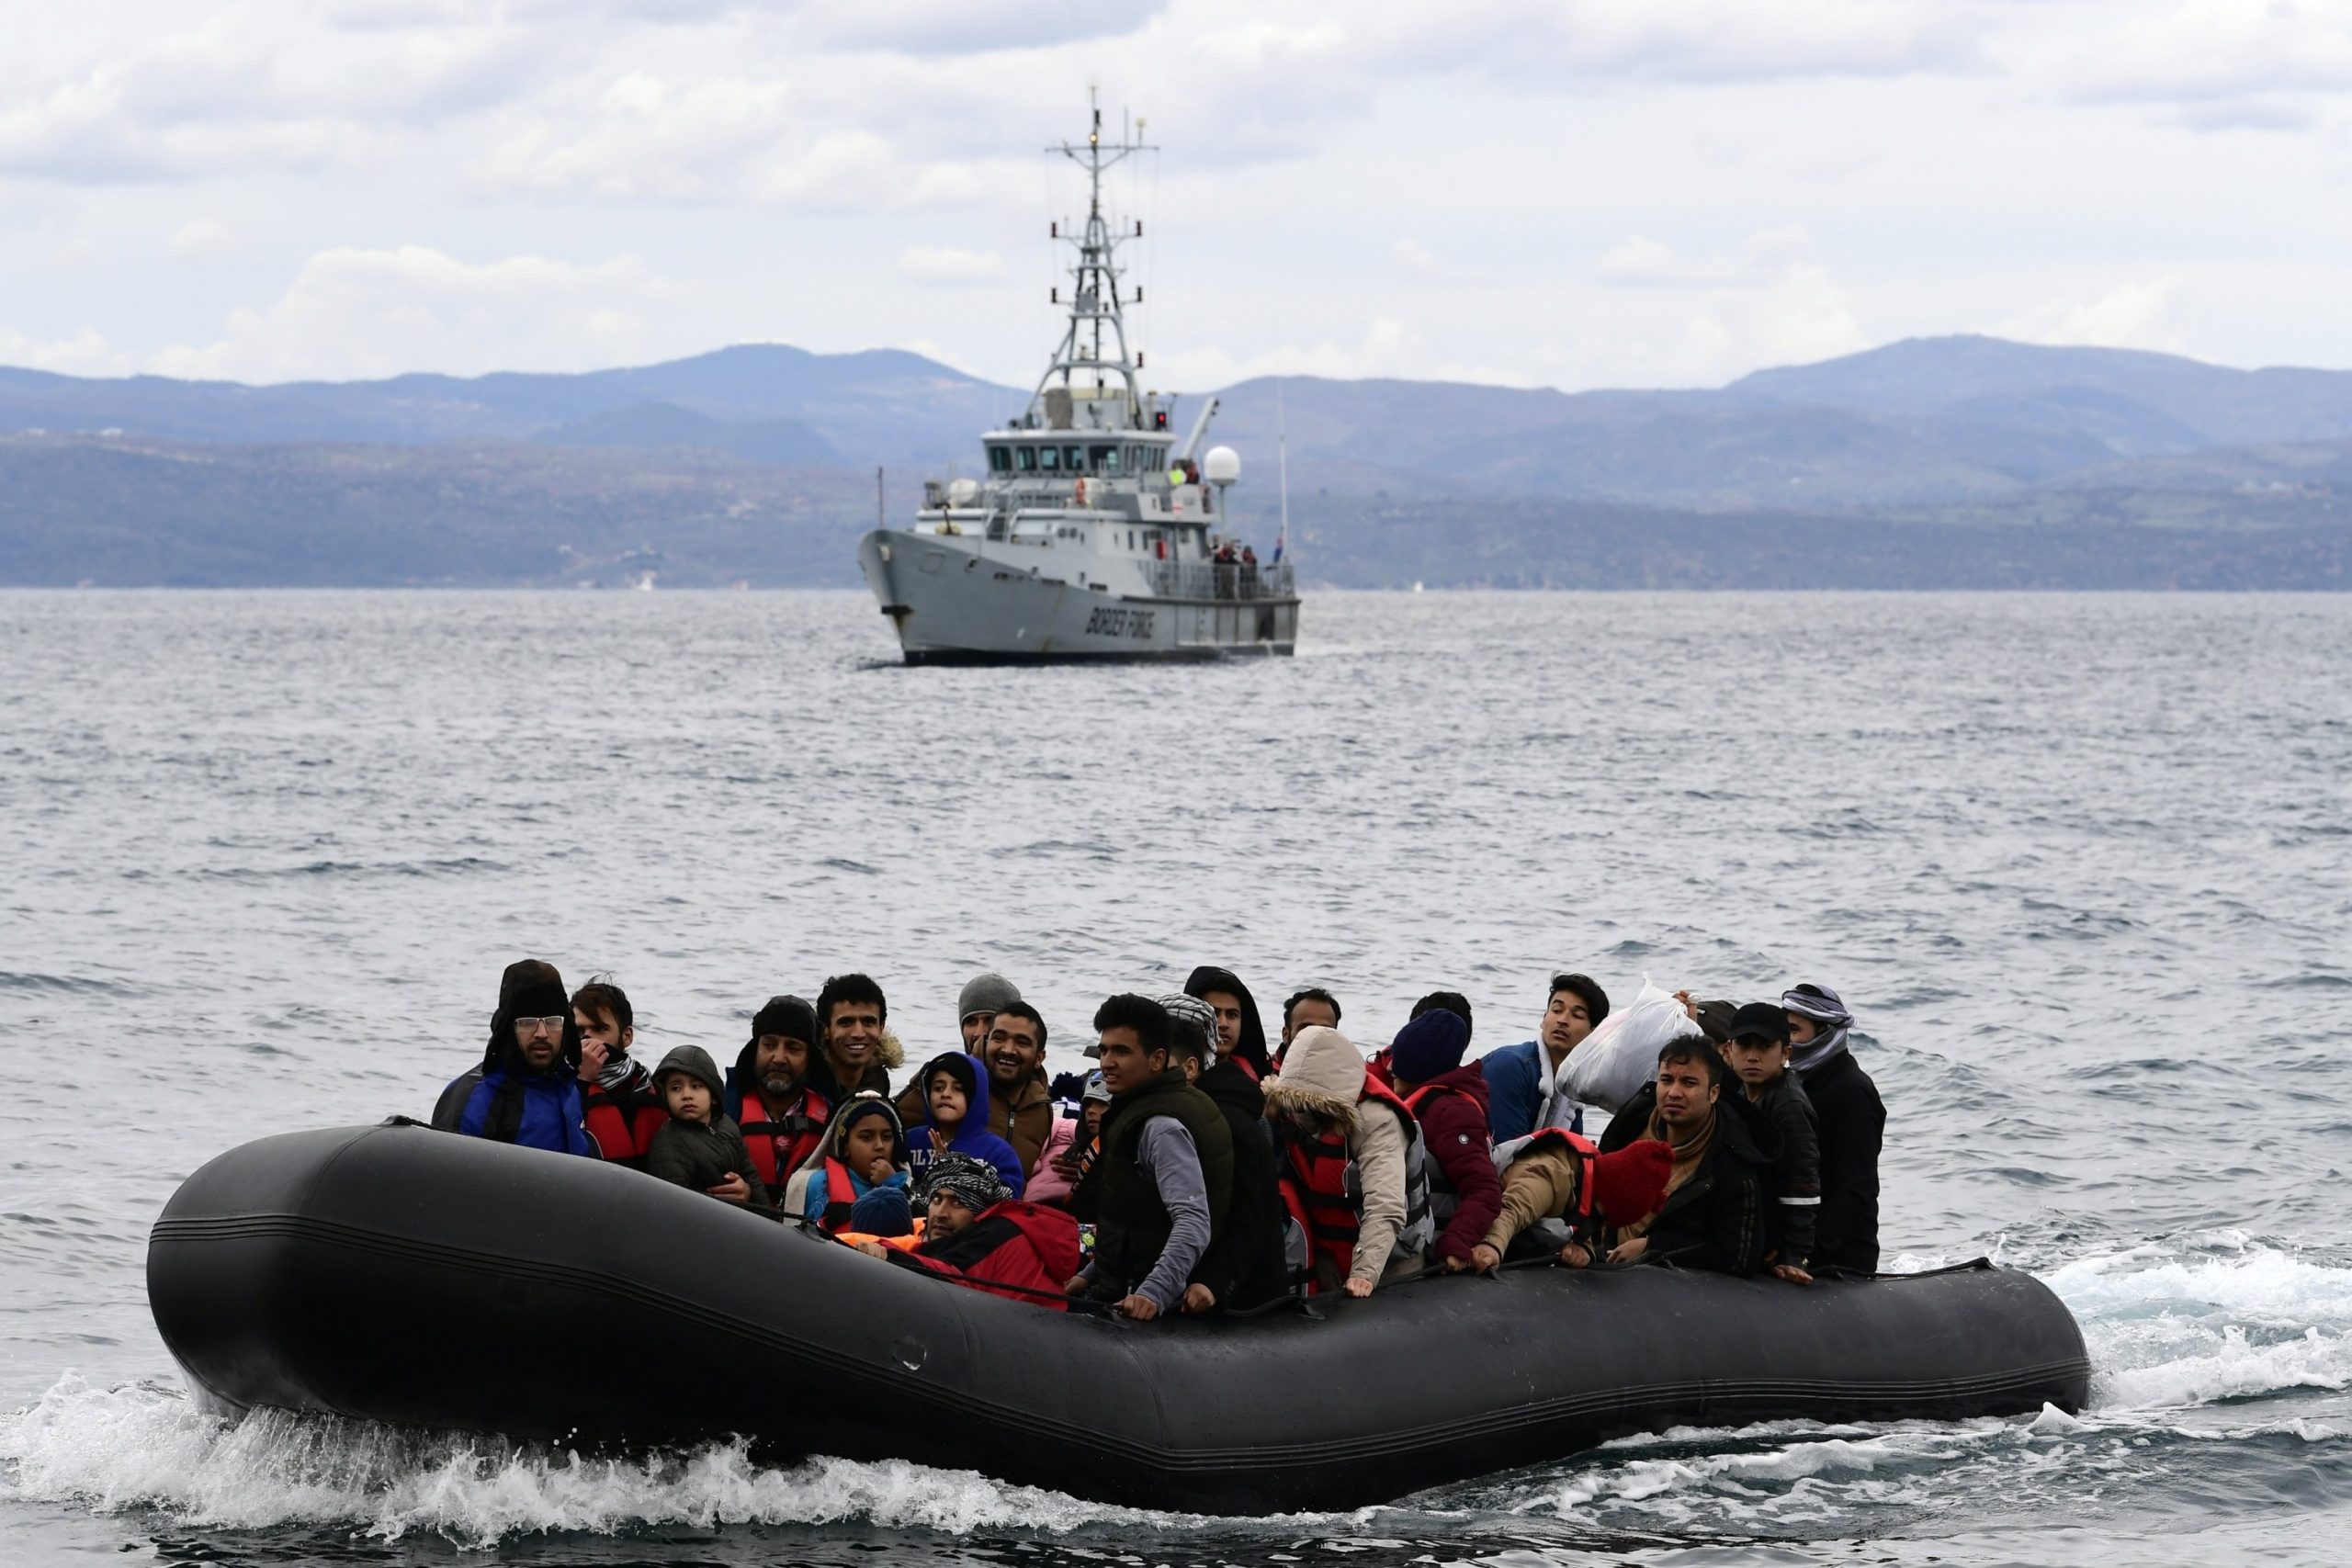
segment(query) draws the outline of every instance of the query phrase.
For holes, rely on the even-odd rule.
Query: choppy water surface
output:
[[[36,1562],[119,1551],[160,1561],[1423,1563],[2340,1561],[2352,1492],[2352,598],[1316,596],[1296,660],[1202,670],[904,671],[866,600],[846,595],[0,595],[0,1558]],[[142,1300],[143,1236],[175,1183],[211,1154],[266,1131],[418,1111],[474,1055],[502,964],[525,952],[618,977],[639,1004],[641,1051],[693,1040],[731,1053],[754,1002],[854,965],[882,978],[911,1051],[951,1040],[956,987],[980,966],[1012,974],[1069,1043],[1106,990],[1173,986],[1195,962],[1231,964],[1268,999],[1316,981],[1343,995],[1351,1032],[1385,1039],[1415,995],[1447,983],[1474,998],[1481,1047],[1526,1037],[1552,966],[1583,966],[1628,997],[1644,976],[1745,997],[1812,976],[1845,991],[1891,1111],[1886,1239],[1917,1263],[1990,1253],[2041,1273],[2082,1320],[2099,1370],[2088,1413],[1969,1424],[1678,1432],[1355,1515],[1238,1523],[1133,1513],[905,1465],[762,1467],[726,1447],[621,1463],[267,1416],[225,1430],[190,1413]]]

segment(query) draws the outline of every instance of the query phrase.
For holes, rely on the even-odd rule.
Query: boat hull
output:
[[[1300,606],[1297,598],[1182,599],[1118,592],[1069,581],[988,555],[977,540],[877,529],[865,536],[859,547],[860,566],[910,664],[1177,660],[1292,654]]]
[[[1999,1269],[1798,1288],[1647,1267],[1620,1271],[1513,1270],[1498,1279],[1439,1278],[1244,1321],[1137,1323],[1056,1312],[939,1281],[618,1167],[393,1124],[282,1134],[233,1149],[189,1177],[154,1227],[148,1260],[150,1300],[162,1336],[207,1406],[227,1414],[265,1406],[584,1446],[639,1447],[748,1435],[763,1455],[906,1459],[1115,1503],[1229,1515],[1355,1507],[1481,1474],[1555,1460],[1623,1434],[1772,1419],[1952,1419],[2083,1404],[2089,1373],[2080,1334],[2062,1303],[2032,1278]],[[611,1358],[616,1344],[649,1352],[627,1372]]]

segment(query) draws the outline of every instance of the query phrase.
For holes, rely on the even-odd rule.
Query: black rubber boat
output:
[[[885,1266],[825,1239],[624,1169],[394,1123],[277,1135],[230,1151],[187,1179],[153,1229],[148,1260],[150,1300],[162,1336],[208,1408],[230,1416],[260,1405],[587,1446],[644,1447],[745,1434],[766,1454],[906,1459],[1115,1503],[1225,1515],[1353,1508],[1445,1483],[1557,1459],[1625,1433],[1773,1420],[1953,1419],[2084,1404],[2089,1371],[2080,1330],[2055,1295],[2026,1274],[1984,1267],[1905,1278],[1792,1286],[1648,1267],[1607,1272],[1524,1268],[1491,1280],[1437,1278],[1244,1321],[1139,1323],[1057,1313]]]

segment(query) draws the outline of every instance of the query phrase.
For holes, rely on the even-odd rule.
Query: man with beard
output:
[[[634,1042],[633,1010],[625,991],[608,979],[597,978],[574,991],[570,1003],[582,1048],[578,1070],[583,1102],[583,1125],[605,1160],[640,1168],[653,1135],[669,1120],[651,1074],[629,1054]]]
[[[738,1124],[761,1179],[771,1193],[781,1193],[787,1179],[822,1143],[832,1108],[830,1099],[808,1083],[816,1032],[815,1010],[797,995],[773,996],[753,1017],[751,1037],[726,1076],[723,1110]],[[713,1195],[741,1202],[748,1194],[748,1185],[731,1178],[729,1185],[744,1185],[742,1197],[714,1188]]]
[[[583,1105],[579,1077],[580,1039],[572,1010],[559,972],[551,964],[526,959],[509,965],[503,975],[481,1065],[455,1079],[443,1090],[432,1120],[436,1128],[550,1151],[596,1157],[598,1149],[582,1126]]]
[[[1047,1031],[1040,1012],[1014,996],[1000,999],[978,1044],[967,1048],[985,1065],[989,1078],[988,1130],[1012,1145],[1025,1176],[1036,1175],[1043,1150],[1054,1134],[1055,1108],[1043,1066]],[[910,1127],[927,1117],[922,1083],[910,1083],[898,1098],[896,1109]],[[966,999],[970,999],[971,987],[966,987]]]
[[[1648,1220],[1623,1225],[1608,1261],[1621,1265],[1650,1258],[1682,1268],[1746,1275],[1762,1269],[1771,1247],[1771,1178],[1781,1149],[1772,1124],[1740,1093],[1722,1093],[1729,1075],[1718,1048],[1703,1033],[1692,1032],[1669,1041],[1660,1051],[1656,1076],[1613,1117],[1598,1147],[1606,1156],[1645,1138],[1657,1138],[1670,1146],[1672,1162],[1664,1205]]]
[[[896,1036],[887,1030],[887,1002],[877,983],[860,972],[828,977],[820,992],[816,1011],[820,1032],[820,1055],[812,1064],[808,1080],[837,1105],[859,1092],[889,1093],[889,1073],[903,1063],[903,1050]]]
[[[1532,1134],[1543,1121],[1545,1108],[1557,1095],[1557,1076],[1569,1053],[1608,1016],[1611,1003],[1599,984],[1579,973],[1553,976],[1539,1039],[1492,1051],[1481,1062],[1488,1084],[1490,1133],[1497,1145]],[[1582,1134],[1582,1113],[1580,1106],[1569,1111],[1565,1129]]]
[[[1879,1258],[1879,1163],[1887,1112],[1873,1082],[1852,1055],[1848,1041],[1852,1018],[1835,991],[1814,984],[1798,984],[1781,998],[1789,1027],[1792,1067],[1818,1118],[1820,1199],[1813,1255],[1814,1268],[1874,1274]]]
[[[1204,964],[1193,971],[1183,987],[1184,993],[1207,1002],[1216,1016],[1217,1032],[1212,1043],[1219,1059],[1238,1061],[1253,1081],[1262,1081],[1272,1070],[1267,1049],[1265,1032],[1252,995],[1231,970]]]

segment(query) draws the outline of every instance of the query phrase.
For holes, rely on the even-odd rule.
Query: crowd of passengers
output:
[[[713,1198],[816,1227],[873,1258],[1058,1309],[1081,1300],[1130,1318],[1258,1310],[1291,1295],[1355,1295],[1431,1271],[1487,1273],[1525,1259],[1580,1268],[1652,1263],[1811,1283],[1816,1275],[1874,1272],[1883,1101],[1848,1046],[1851,1018],[1833,989],[1799,983],[1772,1003],[1680,998],[1691,1026],[1659,1050],[1654,1077],[1589,1139],[1561,1068],[1611,1010],[1603,988],[1583,974],[1555,975],[1535,1038],[1472,1056],[1472,1006],[1453,990],[1423,997],[1389,1044],[1368,1056],[1340,1031],[1341,1001],[1320,987],[1292,995],[1270,1046],[1252,992],[1228,969],[1203,966],[1177,995],[1112,995],[1092,1015],[1094,1071],[1048,1080],[1046,1020],[1001,975],[977,976],[958,997],[962,1040],[892,1089],[904,1056],[881,987],[863,973],[828,977],[814,1002],[781,994],[757,1010],[737,1059],[723,1071],[702,1047],[678,1045],[650,1070],[637,1058],[631,1002],[605,979],[568,991],[553,964],[524,959],[506,969],[481,1064],[447,1085],[432,1118],[444,1130],[628,1165]]]

